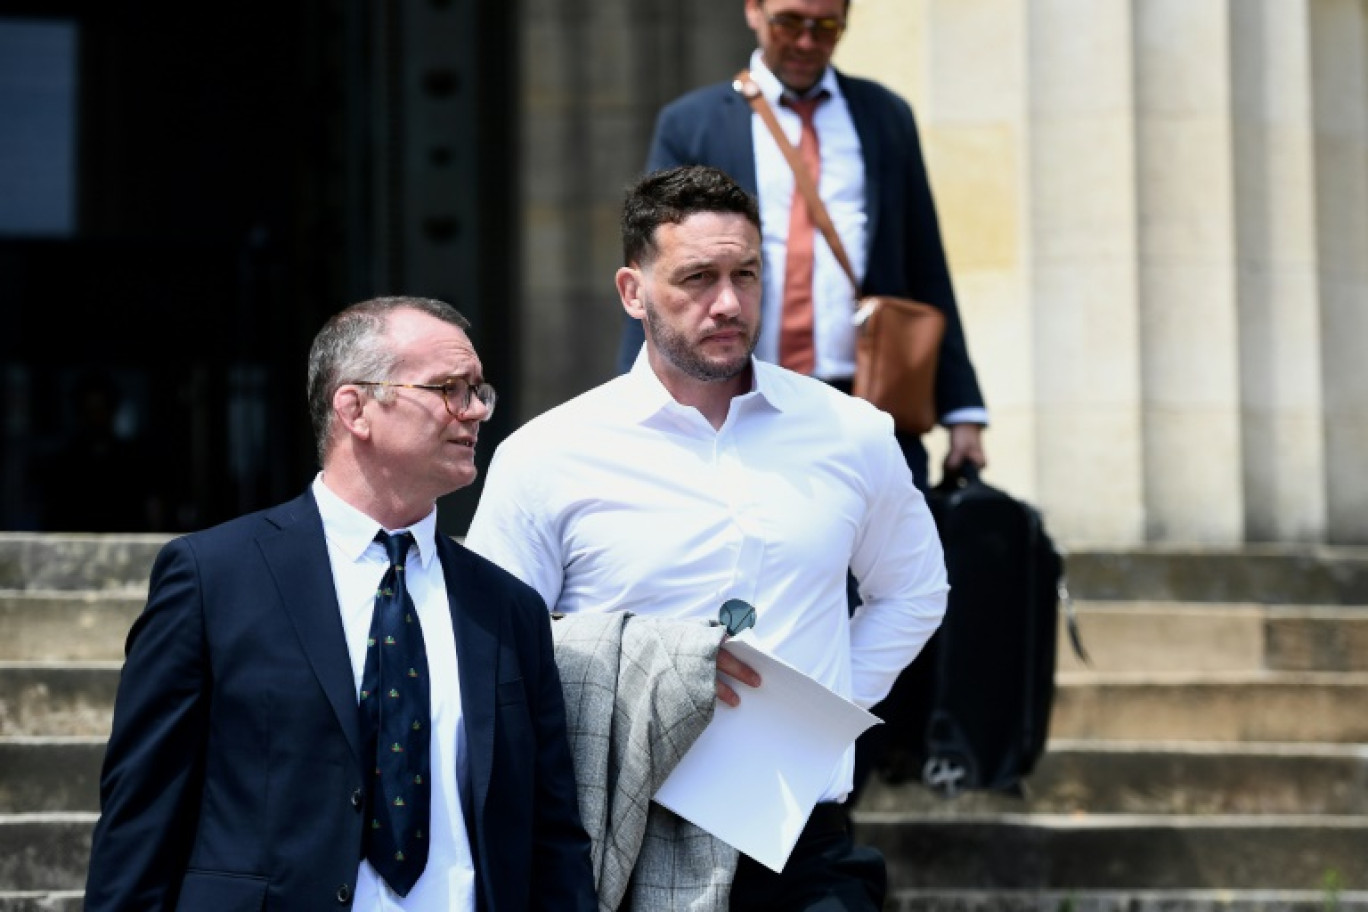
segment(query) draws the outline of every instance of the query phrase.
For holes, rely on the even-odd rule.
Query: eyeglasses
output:
[[[815,18],[803,17],[793,13],[781,13],[766,16],[766,21],[774,31],[791,40],[797,40],[806,30],[815,41],[834,42],[844,33],[845,20],[833,17]]]
[[[351,381],[351,385],[415,389],[439,392],[442,396],[446,409],[451,416],[458,419],[470,409],[472,399],[478,399],[485,408],[485,414],[478,420],[487,421],[493,414],[497,398],[495,390],[490,383],[482,383],[472,385],[463,380],[453,378],[441,384],[417,384],[382,381]]]

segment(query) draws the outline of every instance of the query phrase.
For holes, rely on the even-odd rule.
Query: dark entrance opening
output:
[[[330,312],[375,293],[443,296],[468,313],[489,377],[512,376],[511,303],[482,311],[483,290],[513,288],[512,225],[514,24],[505,4],[448,1],[199,4],[105,0],[0,4],[0,198],[14,203],[0,206],[0,344],[0,529],[60,531],[184,531],[297,495],[317,469],[304,401],[304,366],[309,341]],[[460,493],[444,508],[443,528],[462,532],[478,494]],[[496,424],[481,440],[484,459],[503,428]],[[501,388],[503,418],[515,411]]]

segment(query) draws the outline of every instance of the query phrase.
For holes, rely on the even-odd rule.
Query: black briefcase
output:
[[[897,782],[915,778],[948,797],[966,789],[1017,792],[1045,748],[1053,699],[1058,617],[1063,584],[1063,560],[1045,530],[1039,513],[1033,507],[979,480],[977,469],[969,464],[961,474],[943,479],[926,497],[944,545],[950,592],[945,620],[921,654],[900,677],[888,699],[876,709],[887,722],[887,744],[877,765],[886,781]]]

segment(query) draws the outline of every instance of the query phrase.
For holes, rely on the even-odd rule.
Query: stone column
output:
[[[1232,157],[1229,13],[1225,1],[1146,0],[1134,4],[1137,116],[1137,174],[1140,311],[1144,421],[1146,537],[1150,539],[1233,544],[1243,536],[1234,255],[1234,178]]]
[[[1116,0],[1044,0],[1028,4],[1029,149],[1028,154],[1030,270],[1036,378],[1040,496],[1059,535],[1066,541],[1122,544],[1143,538],[1144,516],[1137,260],[1136,137],[1130,4]]]
[[[993,479],[1009,489],[1034,499],[1036,491],[1035,354],[1029,342],[1034,321],[1027,292],[1027,261],[1022,180],[1025,158],[1024,9],[994,0],[937,0],[907,4],[861,0],[852,11],[851,33],[839,49],[838,66],[847,71],[876,78],[905,96],[914,106],[970,352],[989,401],[992,425],[986,439]],[[948,438],[939,430],[927,439],[935,478]]]
[[[1329,541],[1349,543],[1368,543],[1368,368],[1368,73],[1368,38],[1364,0],[1314,0],[1311,4],[1311,49],[1314,108],[1317,223],[1316,228],[1322,352],[1321,373],[1324,388],[1325,451]]]
[[[1309,13],[1306,0],[1262,0],[1231,3],[1237,277],[1244,497],[1247,539],[1259,541],[1319,541],[1326,531],[1320,342],[1316,264],[1316,221]]]

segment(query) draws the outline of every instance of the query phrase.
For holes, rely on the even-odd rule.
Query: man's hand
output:
[[[974,423],[963,423],[949,426],[949,448],[944,464],[945,471],[957,471],[964,462],[968,461],[980,469],[986,467],[986,457],[982,444],[982,425]]]
[[[734,689],[724,680],[723,675],[752,687],[758,687],[761,682],[759,674],[724,649],[719,649],[717,656],[717,667],[718,675],[716,683],[717,698],[728,706],[735,707],[739,705],[740,697]]]

